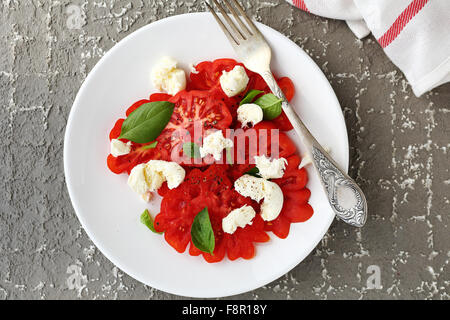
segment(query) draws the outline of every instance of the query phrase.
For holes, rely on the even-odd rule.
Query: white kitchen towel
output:
[[[442,84],[450,81],[450,0],[287,0],[288,2],[305,11],[325,17],[345,20],[353,32],[360,38],[364,37],[371,31],[390,59],[402,70],[409,82],[416,96],[420,95]]]

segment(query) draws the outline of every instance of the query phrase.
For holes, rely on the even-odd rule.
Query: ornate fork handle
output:
[[[362,227],[366,222],[368,212],[366,199],[362,191],[353,179],[348,176],[337,164],[322,147],[312,135],[298,116],[287,100],[270,71],[266,71],[260,74],[269,86],[274,94],[283,99],[282,107],[292,124],[296,132],[300,137],[307,148],[307,152],[312,156],[314,167],[318,173],[322,184],[326,192],[330,204],[338,218],[351,225],[358,227]]]

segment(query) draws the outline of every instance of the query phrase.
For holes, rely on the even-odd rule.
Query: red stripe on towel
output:
[[[294,6],[295,6],[304,11],[309,12],[308,8],[307,8],[305,3],[304,0],[293,0],[293,2]]]
[[[385,48],[394,41],[404,28],[409,22],[417,13],[421,11],[421,10],[429,0],[413,0],[408,6],[400,15],[391,26],[385,33],[384,35],[377,40],[382,47]]]

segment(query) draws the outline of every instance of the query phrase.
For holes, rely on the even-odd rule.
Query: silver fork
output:
[[[261,33],[236,0],[231,0],[234,6],[227,0],[223,0],[231,15],[228,14],[223,6],[219,4],[217,0],[212,0],[215,4],[205,3],[232,45],[239,58],[248,69],[262,76],[274,94],[283,100],[282,107],[297,133],[307,149],[307,153],[312,159],[313,165],[319,176],[331,206],[338,218],[353,226],[361,227],[366,223],[368,211],[366,199],[362,191],[353,179],[346,174],[315,139],[286,99],[273,76],[270,68],[271,56],[271,49]],[[213,8],[214,4],[218,8],[224,20],[220,19],[218,15]]]

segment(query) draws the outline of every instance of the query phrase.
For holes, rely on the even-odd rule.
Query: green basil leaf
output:
[[[215,238],[210,219],[208,210],[209,209],[205,208],[196,216],[191,227],[191,238],[193,243],[195,247],[204,252],[212,254],[215,248]]]
[[[163,234],[158,232],[157,232],[154,227],[154,223],[149,211],[146,209],[142,214],[140,219],[142,224],[146,225],[151,231],[158,234]]]
[[[147,150],[156,148],[157,144],[158,146],[158,141],[156,141],[153,143],[142,147],[143,150]]]
[[[281,115],[282,111],[282,99],[281,99],[270,93],[270,94],[263,95],[263,96],[257,99],[254,103],[258,105],[263,109],[264,119],[267,120],[272,120],[276,118]]]
[[[252,90],[247,93],[247,94],[240,103],[240,105],[251,103],[253,102],[253,101],[259,94],[263,93],[263,91],[257,90]]]
[[[255,167],[251,169],[245,173],[245,174],[260,178],[259,172],[260,173],[259,169],[256,167]]]
[[[119,139],[124,139],[139,143],[147,143],[155,140],[165,128],[169,122],[174,110],[174,104],[166,101],[160,102],[152,102],[143,105],[130,114],[126,120],[124,121]]]
[[[200,147],[195,143],[192,142],[188,142],[183,144],[183,152],[187,157],[194,158],[196,159],[201,158],[200,149]]]

